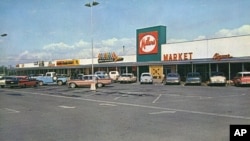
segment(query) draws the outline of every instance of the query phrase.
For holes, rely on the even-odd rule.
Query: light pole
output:
[[[3,70],[3,74],[5,75],[5,68],[6,67],[2,66]],[[5,33],[0,35],[2,36],[0,37],[4,37],[8,35]]]
[[[91,11],[91,40],[92,54],[92,58],[91,56],[92,60],[92,77],[93,83],[91,85],[90,89],[92,90],[96,90],[95,82],[94,73],[94,69],[93,58],[94,54],[93,47],[93,30],[92,15],[92,7],[98,5],[99,3],[95,1],[91,1],[93,2],[90,2],[84,5],[87,7],[90,7]]]
[[[99,3],[95,1],[91,1],[93,2],[90,2],[84,5],[87,7],[90,7],[91,9],[91,40],[92,54],[92,58],[91,56],[92,60],[92,76],[94,74],[94,70],[93,59],[93,55],[94,57],[93,53],[94,55],[93,46],[93,30],[92,15],[92,7],[98,5]]]

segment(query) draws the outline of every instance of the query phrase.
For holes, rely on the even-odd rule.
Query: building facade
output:
[[[188,72],[200,72],[202,76],[202,81],[207,81],[212,71],[217,71],[224,72],[228,80],[231,80],[237,72],[244,71],[250,71],[250,35],[237,36],[231,37],[207,39],[202,40],[172,43],[166,43],[166,34],[167,30],[166,26],[155,26],[136,30],[136,51],[135,55],[123,56],[119,56],[114,52],[109,52],[99,53],[94,59],[94,71],[111,71],[116,70],[121,73],[130,72],[134,73],[138,78],[142,72],[150,72],[153,76],[156,82],[161,82],[166,74],[172,72],[177,72],[181,75],[183,82]],[[70,76],[73,76],[80,73],[85,74],[91,74],[91,65],[92,59],[62,59],[64,60],[38,61],[32,63],[18,64],[14,70],[17,75],[43,74],[49,71],[53,71],[59,74],[66,74]]]

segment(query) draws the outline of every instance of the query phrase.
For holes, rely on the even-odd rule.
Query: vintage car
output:
[[[118,79],[118,82],[123,83],[132,83],[137,81],[136,75],[135,77],[133,73],[124,73],[120,75]]]
[[[250,85],[250,72],[238,72],[234,78],[233,77],[233,82],[235,86]]]
[[[105,71],[96,71],[95,74],[96,75],[100,78],[109,78],[109,76],[107,72]]]
[[[68,87],[72,88],[79,87],[90,87],[92,83],[96,83],[94,84],[98,87],[105,87],[103,86],[112,84],[112,79],[108,78],[100,78],[99,76],[95,75],[83,75],[82,77],[78,77],[78,79],[72,79],[67,81],[67,83]]]
[[[14,87],[18,87],[18,83],[20,78],[16,76],[7,76],[5,79],[5,85],[6,83],[5,87],[10,87],[10,88]]]
[[[67,80],[69,80],[69,78],[64,76],[57,76],[56,72],[47,72],[44,76],[40,76],[36,77],[36,79],[38,82],[40,86],[45,85],[57,85],[62,86],[60,85],[66,84]]]
[[[120,75],[118,71],[110,71],[109,73],[109,77],[115,82],[117,82],[118,79]]]
[[[201,76],[199,72],[190,72],[188,73],[187,74],[185,84],[186,85],[196,84],[197,85],[201,85],[202,80],[201,82]]]
[[[20,80],[19,78],[18,86],[21,87],[37,87],[39,82],[35,79],[27,76],[19,76]]]
[[[165,82],[166,86],[168,84],[180,84],[181,79],[180,81],[180,75],[177,73],[168,73],[166,77]]]
[[[27,76],[9,76],[5,78],[6,82],[6,87],[37,87],[38,83],[38,81],[34,79]]]
[[[3,88],[5,87],[6,83],[6,76],[1,76],[0,79],[0,87]]]
[[[226,78],[223,72],[211,72],[211,74],[209,80],[209,85],[221,85],[225,86],[226,84]]]
[[[140,84],[153,84],[153,77],[149,72],[145,72],[141,74],[140,79]]]

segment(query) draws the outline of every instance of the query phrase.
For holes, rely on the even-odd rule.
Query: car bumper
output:
[[[141,80],[140,83],[153,83],[153,80],[149,80],[145,79],[146,80]]]

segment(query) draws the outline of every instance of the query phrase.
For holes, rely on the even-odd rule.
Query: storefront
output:
[[[166,43],[166,34],[167,30],[166,26],[156,26],[147,28],[139,29],[136,32],[136,55],[120,56],[116,55],[115,52],[100,53],[93,59],[94,71],[118,71],[121,73],[132,72],[137,76],[138,80],[141,73],[146,72],[150,72],[153,76],[155,82],[161,82],[166,74],[172,72],[178,72],[181,76],[184,82],[187,72],[200,72],[202,75],[202,80],[207,81],[212,71],[217,71],[224,72],[228,80],[231,80],[237,72],[244,71],[250,71],[250,35],[239,36],[220,38],[208,39],[175,43]],[[15,71],[17,75],[41,74],[49,71],[53,71],[62,74],[72,75],[81,73],[84,74],[91,74],[91,59],[70,59],[68,60],[63,60],[41,61],[32,63],[20,64],[17,65]]]
[[[167,68],[171,68],[171,71],[180,73],[181,76],[185,76],[188,72],[200,72],[202,75],[204,81],[206,81],[211,73],[211,72],[216,71],[224,72],[228,80],[230,80],[234,77],[237,72],[242,71],[250,71],[250,46],[249,42],[250,38],[250,35],[246,36],[242,36],[221,38],[200,40],[198,41],[193,41],[177,43],[167,44],[162,45],[162,61],[164,61],[163,65]]]

